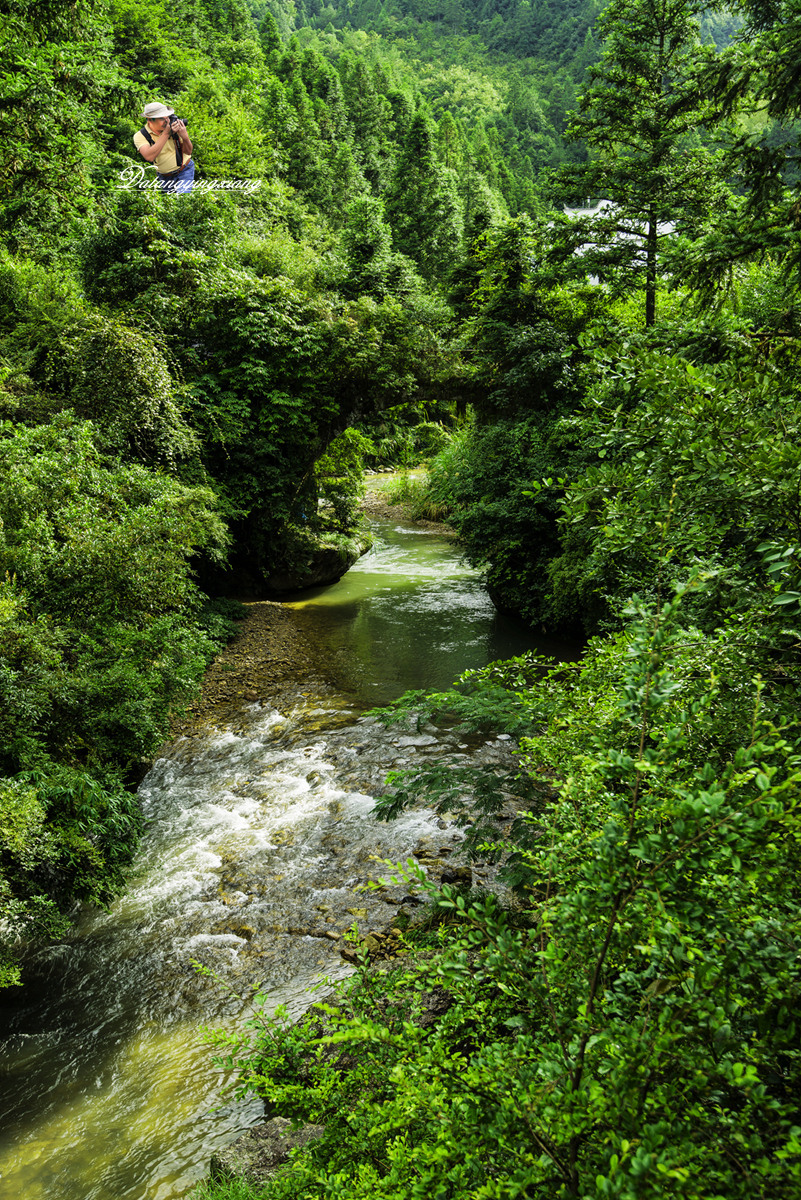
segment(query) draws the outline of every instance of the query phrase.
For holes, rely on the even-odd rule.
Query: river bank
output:
[[[426,520],[413,517],[410,504],[404,502],[390,503],[387,498],[389,482],[399,477],[395,472],[375,475],[367,477],[365,493],[360,507],[363,514],[370,517],[400,521],[409,526],[453,540],[457,537],[456,531],[446,522]]]
[[[322,648],[314,645],[298,629],[291,613],[281,602],[264,600],[244,603],[246,613],[233,640],[216,656],[206,671],[198,697],[189,707],[185,715],[175,720],[171,729],[173,738],[196,735],[210,724],[223,723],[246,704],[267,700],[276,707],[301,689],[301,680],[305,681],[319,673],[324,657]]]

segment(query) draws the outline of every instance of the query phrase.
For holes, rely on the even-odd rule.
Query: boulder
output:
[[[276,573],[266,579],[266,593],[283,593],[311,588],[337,582],[358,559],[371,548],[372,540],[368,535],[364,534],[331,544],[321,541],[308,559],[294,569]]]

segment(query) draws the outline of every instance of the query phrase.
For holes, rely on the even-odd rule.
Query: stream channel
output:
[[[402,886],[365,894],[360,885],[384,874],[380,859],[401,860],[413,853],[430,869],[458,859],[460,832],[421,808],[388,825],[375,821],[370,810],[389,770],[447,750],[497,761],[509,752],[504,739],[466,738],[449,731],[385,728],[363,713],[411,688],[445,688],[463,670],[531,649],[571,658],[570,648],[536,642],[525,628],[495,613],[477,573],[463,562],[449,538],[384,519],[372,520],[375,545],[339,583],[287,602],[293,623],[327,665],[282,696],[242,702],[235,712],[167,746],[140,787],[148,828],[127,892],[107,911],[86,910],[70,938],[34,953],[25,966],[25,987],[0,993],[0,1199],[5,1200],[176,1200],[190,1195],[213,1154],[263,1117],[259,1101],[222,1096],[224,1076],[213,1067],[202,1026],[239,1028],[251,1013],[254,983],[269,993],[268,1010],[282,1004],[294,1015],[307,1008],[314,982],[344,978],[351,969],[341,958],[336,938],[356,922],[362,933],[386,928],[408,896]],[[197,974],[193,960],[213,968],[217,979]]]

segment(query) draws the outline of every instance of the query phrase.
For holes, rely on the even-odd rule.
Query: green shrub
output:
[[[726,353],[721,361],[694,361],[682,355],[631,347],[624,358],[614,347],[598,353],[596,383],[584,409],[564,421],[565,436],[584,439],[592,463],[567,486],[560,524],[561,551],[548,566],[556,608],[577,608],[589,629],[619,627],[628,598],[635,592],[656,601],[663,578],[662,561],[670,556],[669,579],[683,582],[694,572],[703,571],[706,583],[690,600],[695,622],[712,629],[729,613],[757,607],[782,584],[770,580],[761,547],[787,550],[797,542],[799,530],[795,481],[801,464],[798,433],[801,411],[793,381],[768,362],[762,364],[741,353]]]
[[[551,603],[545,566],[558,550],[557,523],[562,487],[552,476],[563,467],[569,456],[555,441],[552,420],[537,413],[521,419],[500,419],[488,425],[468,425],[431,464],[428,494],[434,507],[449,513],[448,520],[455,526],[469,562],[486,569],[486,586],[496,605],[553,630],[575,624],[575,613],[569,607],[557,609]],[[534,494],[532,483],[548,476],[549,481]]]
[[[338,435],[314,465],[319,498],[317,520],[321,532],[349,536],[360,524],[359,503],[364,493],[364,457],[373,451],[373,443],[355,429],[349,428]]]

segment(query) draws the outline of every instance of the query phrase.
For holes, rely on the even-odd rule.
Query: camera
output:
[[[182,122],[186,125],[188,125],[188,119],[173,114],[169,116],[169,122],[171,127],[178,122]]]

